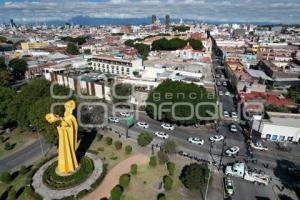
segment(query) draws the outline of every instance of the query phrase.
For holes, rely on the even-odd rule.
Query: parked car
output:
[[[227,86],[227,82],[225,82],[227,81],[223,82],[223,86]]]
[[[120,115],[123,117],[129,117],[130,115],[130,113],[126,112],[120,112]]]
[[[231,147],[225,151],[225,154],[228,156],[233,156],[237,154],[238,154],[238,153],[240,149],[238,146],[234,146],[232,147]]]
[[[228,91],[226,91],[225,94],[226,96],[230,96],[230,92]]]
[[[220,78],[220,75],[218,74],[216,74],[216,78]]]
[[[116,117],[110,117],[108,118],[109,122],[115,123],[118,123],[119,121],[120,120]]]
[[[227,111],[223,111],[223,116],[225,117],[229,117],[229,112]]]
[[[221,82],[219,80],[217,83],[217,86],[220,86],[221,84]]]
[[[230,127],[230,131],[235,133],[235,132],[239,131],[237,129],[237,126],[234,124],[231,124]]]
[[[216,135],[211,137],[208,139],[212,142],[216,142],[221,141],[225,138],[224,137],[223,135]]]
[[[252,148],[258,150],[263,151],[267,151],[268,149],[268,147],[263,145],[261,144],[263,143],[258,142],[254,143],[250,142],[252,143],[250,144]]]
[[[231,112],[231,117],[235,120],[239,119],[238,118],[237,113],[235,112]]]
[[[165,123],[160,126],[163,128],[169,130],[174,130],[174,126],[170,124],[166,123]]]
[[[148,124],[145,122],[137,122],[137,125],[142,128],[146,128],[144,129],[149,128],[149,124]]]
[[[233,182],[231,178],[229,177],[225,177],[224,180],[224,186],[226,194],[231,196],[232,194],[233,196],[234,191]]]
[[[219,96],[223,96],[223,91],[219,91]]]
[[[158,131],[156,133],[155,131],[155,136],[156,136],[163,139],[168,139],[169,137],[169,135],[167,133]]]
[[[193,144],[202,145],[204,144],[204,140],[196,137],[189,137],[188,140],[188,142]]]

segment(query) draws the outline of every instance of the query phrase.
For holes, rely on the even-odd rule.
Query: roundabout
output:
[[[87,162],[92,161],[93,163],[93,169],[88,177],[87,175],[80,183],[79,179],[74,178],[83,168],[80,167],[77,171],[72,174],[68,176],[52,175],[51,182],[46,182],[50,180],[45,180],[46,176],[48,176],[47,172],[53,170],[53,166],[57,163],[57,157],[51,160],[46,163],[37,171],[33,177],[33,181],[32,185],[36,193],[38,193],[43,199],[47,200],[56,199],[60,199],[71,196],[77,196],[81,191],[86,190],[90,190],[93,183],[97,181],[97,180],[101,175],[103,170],[102,166],[102,161],[95,155],[90,153],[86,153],[86,156],[81,159],[83,160],[84,158],[88,160]],[[53,186],[53,182],[57,184],[56,186],[60,185],[62,187],[57,187]],[[55,173],[55,168],[54,171]]]

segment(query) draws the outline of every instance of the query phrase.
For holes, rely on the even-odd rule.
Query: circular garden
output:
[[[93,160],[86,156],[83,156],[80,162],[80,166],[78,170],[72,174],[67,176],[61,176],[56,173],[57,163],[58,165],[57,161],[53,163],[48,167],[43,175],[43,181],[48,187],[52,189],[61,190],[71,188],[78,185],[82,183],[89,178],[92,173],[94,169],[94,167]]]

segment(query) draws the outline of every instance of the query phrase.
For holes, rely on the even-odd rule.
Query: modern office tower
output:
[[[155,23],[157,19],[156,15],[152,15],[152,24],[154,24]]]
[[[165,20],[166,30],[169,30],[170,24],[170,15],[166,15]]]

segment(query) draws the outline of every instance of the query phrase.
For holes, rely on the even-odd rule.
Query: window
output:
[[[129,68],[126,68],[126,71],[129,72]]]
[[[270,140],[271,136],[270,134],[267,134],[266,137],[267,140]]]
[[[293,141],[293,137],[289,137],[288,136],[287,141],[292,142]]]
[[[280,136],[279,139],[279,141],[284,141],[285,140],[285,136]]]
[[[271,140],[273,141],[277,141],[278,139],[278,135],[272,135]]]
[[[123,68],[122,66],[121,71],[124,72],[124,67]]]
[[[116,69],[119,70],[119,66],[116,66]]]

